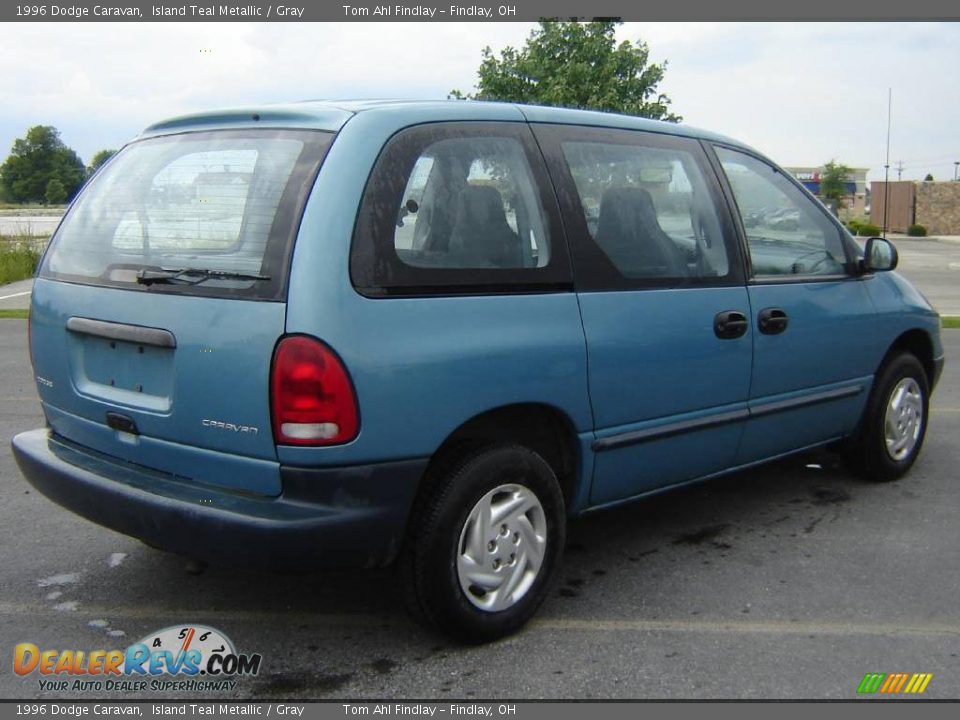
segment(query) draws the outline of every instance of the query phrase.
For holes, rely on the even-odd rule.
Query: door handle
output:
[[[746,315],[739,311],[730,310],[717,313],[714,319],[714,331],[717,337],[723,339],[735,339],[744,335],[747,331],[749,324]]]
[[[761,333],[769,335],[780,334],[786,330],[789,322],[787,314],[783,309],[775,307],[769,307],[761,310],[758,315],[758,328]]]

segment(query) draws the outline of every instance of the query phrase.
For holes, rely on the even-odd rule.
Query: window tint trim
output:
[[[528,268],[502,271],[506,274],[515,274],[512,279],[501,277],[490,277],[487,272],[470,269],[455,270],[466,274],[476,273],[474,279],[479,282],[459,282],[455,278],[422,285],[408,284],[383,284],[361,285],[351,278],[353,289],[362,296],[371,299],[399,297],[456,296],[503,295],[573,292],[574,288],[573,280],[549,281],[531,281],[515,275],[531,270]],[[428,270],[434,271],[435,267]]]
[[[372,166],[365,185],[354,226],[350,248],[349,273],[352,285],[360,295],[373,299],[396,297],[465,296],[568,292],[573,290],[571,262],[564,229],[554,190],[541,153],[528,124],[520,121],[439,121],[418,124],[401,129],[385,142]],[[497,137],[516,140],[522,147],[546,221],[546,236],[550,245],[550,260],[544,267],[510,268],[464,268],[424,267],[405,264],[397,255],[394,245],[393,222],[389,216],[376,217],[369,206],[393,196],[394,189],[401,196],[418,158],[429,145],[443,140],[472,137]],[[385,185],[381,176],[388,154],[399,152],[404,170]]]
[[[851,279],[856,280],[859,276],[855,269],[857,264],[843,227],[835,217],[795,178],[767,158],[749,149],[725,143],[702,141],[703,146],[716,174],[736,230],[741,251],[743,255],[747,284],[753,285],[828,282],[834,282]],[[838,233],[839,240],[845,256],[845,272],[841,274],[802,274],[781,276],[769,275],[758,275],[754,272],[747,233],[742,220],[742,216],[734,194],[717,152],[718,147],[747,156],[765,165],[784,178],[810,200],[818,212],[825,217]]]
[[[713,143],[701,140],[700,144],[713,172],[715,180],[723,198],[724,208],[735,233],[736,243],[739,252],[742,275],[746,283],[750,283],[754,277],[752,262],[744,226],[733,192],[721,164]]]
[[[544,156],[560,206],[573,264],[574,284],[578,292],[607,292],[611,291],[700,288],[742,286],[745,276],[739,236],[710,159],[698,139],[643,130],[597,126],[566,125],[554,123],[532,123],[531,127]],[[672,278],[629,278],[622,275],[596,243],[589,232],[578,190],[562,149],[563,141],[601,143],[678,150],[689,153],[697,164],[714,205],[727,253],[730,272],[726,277],[718,278],[705,277],[680,279]]]

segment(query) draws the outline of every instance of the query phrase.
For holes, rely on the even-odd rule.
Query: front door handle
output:
[[[786,330],[789,322],[787,314],[782,308],[770,307],[761,310],[758,315],[758,328],[761,333],[769,335],[780,334]]]
[[[739,311],[730,310],[721,312],[716,315],[714,319],[714,331],[717,337],[723,339],[735,339],[744,335],[747,331],[749,324],[746,315]]]

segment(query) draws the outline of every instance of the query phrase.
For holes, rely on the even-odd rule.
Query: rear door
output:
[[[854,271],[853,253],[836,222],[818,202],[806,194],[795,181],[761,158],[739,150],[717,146],[717,155],[740,216],[749,254],[751,322],[755,330],[754,357],[750,395],[750,418],[739,453],[738,464],[749,463],[843,436],[855,427],[865,402],[874,371],[872,359],[882,355],[872,304],[861,276]]]
[[[636,131],[539,125],[535,131],[548,160],[564,213],[573,254],[575,279],[588,348],[590,394],[596,426],[593,504],[607,503],[727,469],[733,461],[745,418],[750,375],[752,328],[748,320],[749,306],[734,232],[713,172],[699,143],[691,139]]]
[[[33,294],[32,342],[38,386],[48,422],[58,435],[108,455],[200,482],[269,495],[279,493],[279,475],[270,424],[269,375],[273,347],[284,331],[287,268],[302,208],[331,135],[318,132],[267,130],[228,130],[162,136],[133,143],[112,159],[75,201],[45,255]]]

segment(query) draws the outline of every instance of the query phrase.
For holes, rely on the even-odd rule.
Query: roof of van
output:
[[[718,141],[743,146],[740,142],[718,134],[684,125],[613,113],[483,101],[446,100],[436,101],[422,100],[313,100],[290,103],[232,108],[179,116],[151,125],[141,133],[141,137],[177,132],[225,127],[290,127],[336,131],[340,130],[352,116],[361,113],[394,114],[408,124],[446,120],[507,120],[624,128]]]

